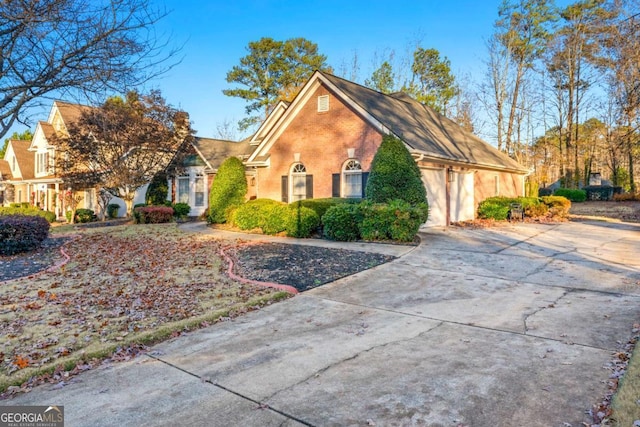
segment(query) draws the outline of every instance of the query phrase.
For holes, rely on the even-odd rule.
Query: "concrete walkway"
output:
[[[605,367],[620,343],[629,339],[632,325],[640,320],[640,225],[592,222],[548,225],[524,224],[486,229],[430,229],[421,234],[423,243],[395,261],[315,289],[229,322],[218,324],[156,346],[151,353],[132,362],[117,364],[81,375],[61,390],[46,386],[2,404],[64,405],[68,426],[180,425],[189,426],[492,426],[582,426],[586,411],[603,397],[610,372]]]

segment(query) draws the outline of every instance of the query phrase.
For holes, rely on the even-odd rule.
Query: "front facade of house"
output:
[[[8,165],[9,173],[3,173],[0,179],[0,185],[3,189],[2,205],[9,205],[13,203],[28,203],[32,205],[55,213],[58,218],[64,218],[65,212],[70,207],[65,205],[64,194],[69,191],[65,184],[56,167],[56,158],[57,152],[56,137],[63,135],[67,132],[67,125],[78,119],[84,110],[91,107],[59,101],[54,101],[47,120],[38,122],[31,141],[10,141],[3,160],[5,171]],[[73,192],[74,198],[79,201],[77,207],[91,209],[97,212],[99,209],[95,187]],[[121,204],[120,215],[125,215],[124,203],[121,199],[114,198],[111,202]],[[144,200],[144,193],[136,195],[135,203]]]
[[[245,163],[249,198],[268,198],[289,203],[301,199],[339,197],[344,198],[362,198],[373,159],[384,135],[392,134],[403,141],[421,170],[430,209],[427,226],[445,226],[454,222],[474,219],[478,202],[496,195],[512,197],[524,195],[524,181],[528,171],[507,156],[473,135],[461,129],[457,124],[401,93],[387,95],[323,72],[315,72],[291,104],[279,103],[251,139],[238,142],[196,137],[192,141],[189,152],[173,177],[169,178],[169,201],[190,204],[190,216],[200,216],[207,211],[209,191],[221,162],[233,155]],[[12,141],[0,166],[0,185],[4,185],[4,204],[25,201],[52,211],[62,218],[65,208],[59,195],[65,190],[64,183],[56,174],[54,135],[66,132],[65,123],[76,119],[85,107],[56,101],[46,122],[39,122],[32,143]],[[97,210],[95,188],[83,192],[80,206]],[[144,202],[145,186],[137,190],[134,203]],[[120,199],[113,199],[111,203],[125,204]]]
[[[461,129],[458,125],[403,94],[386,95],[322,72],[316,72],[294,100],[284,111],[278,111],[278,119],[272,121],[268,129],[259,129],[260,138],[256,148],[245,164],[256,172],[256,196],[289,202],[307,198],[344,197],[362,197],[371,163],[384,135],[393,134],[404,142],[419,166],[427,192],[431,212],[426,226],[445,226],[454,222],[474,219],[478,203],[488,197],[499,195],[512,197],[524,195],[524,181],[527,171],[514,161],[485,142]]]

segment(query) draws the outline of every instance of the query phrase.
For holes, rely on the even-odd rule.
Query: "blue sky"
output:
[[[225,121],[236,122],[244,117],[244,101],[223,95],[222,90],[233,86],[225,81],[226,74],[246,53],[247,44],[266,36],[281,40],[297,37],[303,37],[317,44],[321,53],[325,54],[336,73],[352,62],[355,52],[360,66],[357,80],[361,82],[372,74],[374,55],[393,50],[401,57],[418,41],[424,48],[435,48],[448,57],[455,74],[481,74],[483,70],[482,59],[485,54],[484,41],[490,36],[501,0],[416,0],[368,1],[334,0],[293,2],[272,0],[206,1],[153,0],[158,5],[172,11],[160,26],[160,31],[171,36],[176,45],[184,43],[182,62],[162,78],[152,83],[153,87],[161,89],[168,102],[189,112],[199,136],[216,136],[216,125]]]
[[[150,0],[154,6],[170,11],[169,15],[160,22],[156,30],[162,36],[170,36],[170,45],[183,47],[181,53],[182,61],[163,76],[151,82],[144,89],[159,88],[169,103],[188,112],[199,136],[217,137],[217,125],[226,121],[236,123],[245,116],[244,100],[224,96],[221,90],[232,87],[225,79],[227,73],[245,54],[248,43],[266,37],[283,40],[295,37],[303,37],[317,44],[320,52],[326,55],[337,76],[353,59],[355,53],[358,57],[359,69],[356,81],[361,83],[372,74],[374,56],[395,50],[396,57],[408,57],[419,40],[421,47],[436,49],[450,60],[452,70],[456,76],[466,74],[478,81],[485,70],[482,59],[486,56],[485,41],[491,34],[501,0],[356,0],[291,1],[269,0]],[[46,120],[48,107],[35,119]],[[24,126],[16,126],[13,130],[22,131]],[[569,0],[561,0],[565,5]]]

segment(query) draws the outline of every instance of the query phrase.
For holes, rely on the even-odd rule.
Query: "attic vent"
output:
[[[324,112],[329,111],[329,95],[318,96],[318,112]]]

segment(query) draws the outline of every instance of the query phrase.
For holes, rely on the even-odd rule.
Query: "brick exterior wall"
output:
[[[481,170],[478,170],[475,176],[475,200],[476,208],[479,203],[487,198],[496,196],[515,197],[523,196],[523,188],[524,176],[510,173]],[[498,177],[499,187],[496,194],[496,177]]]
[[[313,175],[313,198],[324,198],[332,196],[332,174],[341,172],[343,165],[348,158],[347,149],[354,148],[354,158],[360,161],[364,172],[369,171],[372,160],[382,140],[382,135],[374,128],[368,124],[352,109],[337,98],[324,86],[320,86],[301,109],[293,120],[270,149],[270,167],[258,169],[256,197],[282,200],[281,177],[288,174],[295,161],[294,154],[299,153],[300,162],[306,167],[307,175]],[[329,112],[317,112],[317,98],[323,95],[329,95]]]

